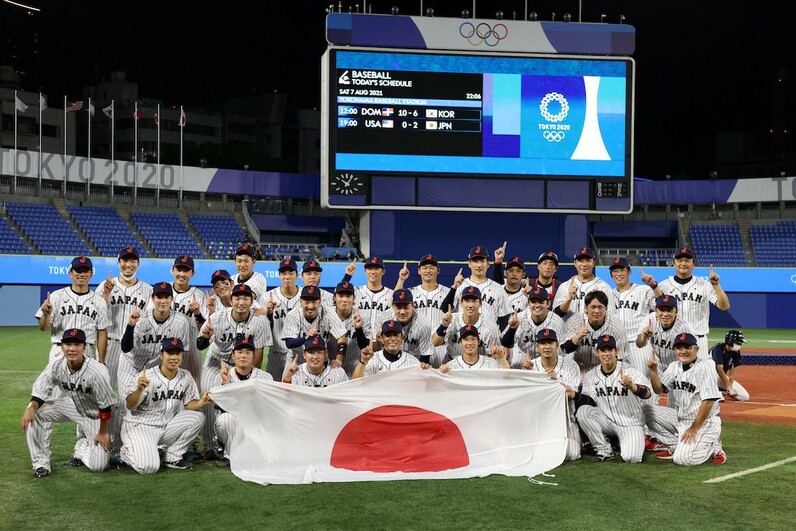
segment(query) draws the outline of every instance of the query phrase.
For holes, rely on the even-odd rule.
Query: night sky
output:
[[[27,79],[26,90],[42,89],[53,98],[81,96],[81,87],[109,78],[112,70],[126,70],[139,85],[139,94],[177,104],[194,105],[219,104],[226,98],[274,90],[294,93],[300,106],[319,108],[320,57],[325,48],[324,14],[329,2],[294,0],[290,2],[271,1],[203,2],[167,1],[29,0],[41,9],[39,71]],[[597,22],[604,12],[609,22],[618,22],[620,13],[636,28],[636,176],[662,179],[665,174],[705,179],[713,165],[716,131],[742,129],[762,132],[772,127],[772,89],[778,73],[796,74],[792,23],[782,11],[783,2],[766,1],[745,4],[741,12],[731,2],[707,1],[583,0],[583,21]],[[540,20],[549,20],[552,10],[561,18],[568,11],[577,20],[577,0],[527,1]],[[478,18],[492,18],[498,8],[510,19],[514,10],[521,16],[526,1],[478,1]],[[459,16],[463,7],[472,11],[472,0],[423,1],[423,8],[434,7],[436,16]],[[371,1],[374,12],[386,13],[396,4],[402,14],[419,15],[421,2]],[[787,98],[783,110],[787,126],[792,124],[795,97]]]

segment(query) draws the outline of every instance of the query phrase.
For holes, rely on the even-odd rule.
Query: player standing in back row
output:
[[[616,287],[613,291],[615,306],[613,314],[616,319],[622,322],[628,335],[625,356],[627,362],[644,374],[647,370],[647,363],[652,349],[647,345],[639,347],[635,342],[638,336],[649,323],[655,308],[655,297],[653,291],[648,286],[633,283],[629,281],[631,269],[627,260],[622,257],[616,257],[609,266],[609,270]]]
[[[204,319],[200,312],[205,303],[206,295],[203,291],[189,284],[195,272],[194,261],[190,256],[185,255],[176,257],[171,271],[174,279],[172,284],[174,297],[172,309],[177,313],[184,315],[187,319],[189,324],[186,351],[183,356],[183,368],[189,371],[197,383],[201,382],[202,362],[201,354],[196,345],[199,329]]]
[[[127,327],[129,315],[135,307],[143,314],[152,296],[152,286],[136,278],[136,274],[140,264],[139,254],[134,247],[126,247],[119,252],[118,261],[120,275],[114,279],[109,272],[109,278],[97,287],[97,292],[108,304],[111,325],[108,331],[108,343],[105,362],[108,369],[112,387],[116,385],[119,362],[121,355],[121,340]]]
[[[488,250],[483,246],[476,246],[471,249],[468,255],[468,264],[471,274],[467,279],[461,279],[461,275],[457,275],[456,282],[461,282],[455,294],[454,305],[458,309],[464,291],[470,287],[474,287],[478,289],[483,301],[480,311],[484,318],[498,324],[498,330],[504,330],[512,313],[504,287],[486,276],[489,266],[489,259]],[[483,330],[479,325],[479,329],[483,334]]]
[[[85,355],[104,363],[107,344],[107,331],[111,324],[108,315],[108,307],[103,298],[89,288],[89,283],[93,275],[93,264],[88,257],[83,256],[72,259],[69,275],[72,280],[71,285],[48,294],[47,298],[35,315],[41,331],[50,330],[51,338],[50,361],[62,355],[59,343],[64,330],[78,328],[86,333],[86,348]]]
[[[563,318],[566,324],[572,318],[579,320],[583,314],[586,304],[584,300],[588,293],[595,291],[602,291],[608,298],[607,306],[612,313],[615,306],[613,299],[613,290],[607,283],[595,275],[595,255],[593,249],[584,247],[578,250],[574,257],[575,266],[577,274],[559,286],[553,301],[553,311]]]
[[[247,284],[251,289],[254,294],[254,298],[263,307],[265,303],[265,295],[267,291],[267,281],[264,275],[254,270],[256,251],[255,247],[250,244],[246,243],[236,249],[234,261],[238,273],[231,277],[233,286],[239,284]]]
[[[674,263],[675,275],[671,276],[657,284],[652,276],[642,274],[642,280],[655,291],[656,296],[664,295],[672,295],[678,300],[679,316],[689,324],[694,332],[698,342],[700,355],[706,360],[710,357],[707,340],[709,328],[710,303],[714,304],[719,310],[726,311],[730,309],[730,303],[727,295],[720,284],[720,278],[710,265],[708,280],[693,276],[695,261],[694,253],[690,249],[683,247],[674,254]]]

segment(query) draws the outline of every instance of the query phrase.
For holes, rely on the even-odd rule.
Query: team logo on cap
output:
[[[388,322],[387,326],[390,328],[394,328],[395,326],[395,322],[391,320],[391,321]]]
[[[685,339],[686,334],[684,333],[680,335],[679,338],[680,341],[684,341]]]
[[[346,281],[347,282],[343,282],[341,287],[346,289],[350,288],[350,283]]]
[[[171,344],[176,346],[178,344],[178,340],[179,339],[175,338],[173,340],[172,338]]]
[[[220,270],[216,270],[213,275],[214,276],[219,276],[221,274]]]
[[[133,253],[134,251],[135,250],[131,247],[128,247],[127,249],[127,253]]]
[[[70,331],[70,336],[74,337],[77,336],[78,331],[76,330],[78,329],[72,329],[71,333]]]
[[[244,338],[241,342],[241,344],[248,344],[249,342],[249,338],[248,337]]]
[[[586,249],[585,247],[580,250],[580,254],[587,254],[587,247]]]
[[[550,329],[546,329],[543,331],[543,335],[546,337],[549,337],[550,335]]]
[[[162,282],[160,287],[162,288],[160,289],[166,289],[167,287],[167,283],[163,282]]]
[[[519,262],[522,260],[519,257],[515,256],[512,261],[515,262]]]
[[[317,345],[319,344],[319,340],[318,337],[315,337],[312,342],[313,345]]]
[[[478,254],[480,254],[482,252],[480,246],[477,246],[475,249],[475,253]]]
[[[537,288],[534,289],[532,293],[535,295],[540,295],[541,293],[541,289],[537,287]]]
[[[611,336],[606,335],[603,337],[603,341],[608,342],[610,337]]]
[[[615,264],[619,264],[620,262],[620,257],[616,257],[614,261]]]
[[[314,293],[315,287],[310,285],[307,291],[307,292],[311,294]]]
[[[424,260],[432,260],[434,259],[432,255],[429,254],[424,257]]]
[[[290,257],[289,257],[284,260],[285,265],[286,264],[290,264],[291,260]]]
[[[667,303],[669,302],[670,297],[667,295],[663,297],[662,302]]]
[[[546,256],[550,257],[554,256],[554,253],[551,251],[550,251],[546,253]]]
[[[374,264],[378,262],[378,258],[377,257],[373,257],[371,260],[371,263],[375,263]]]
[[[474,287],[470,286],[472,287],[469,287],[467,291],[469,292],[467,293],[473,293],[474,291]]]
[[[404,299],[406,298],[406,293],[407,292],[403,291],[399,294],[399,296],[398,298],[403,300]]]

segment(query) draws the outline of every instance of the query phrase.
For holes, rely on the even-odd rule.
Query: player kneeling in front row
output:
[[[576,398],[590,399],[595,405],[581,405],[576,414],[577,421],[596,451],[595,461],[605,461],[613,458],[613,450],[607,436],[618,437],[621,457],[627,463],[640,463],[644,452],[645,430],[645,416],[642,407],[643,400],[650,398],[651,391],[645,378],[639,371],[623,362],[617,362],[617,341],[612,335],[599,336],[596,342],[597,354],[600,364],[588,372],[584,378],[582,394],[586,396]]]
[[[576,422],[574,413],[575,409],[573,400],[580,383],[580,367],[572,360],[558,355],[559,349],[558,337],[555,330],[546,328],[538,331],[535,336],[536,342],[535,347],[540,356],[531,361],[531,371],[546,373],[550,379],[560,382],[566,388],[567,404],[567,432],[568,444],[565,456],[566,460],[576,460],[581,458],[581,440],[580,431]]]
[[[332,368],[328,360],[326,342],[320,337],[316,335],[307,338],[304,344],[304,350],[303,354],[306,361],[299,366],[295,367],[295,357],[293,364],[289,369],[283,382],[307,387],[324,388],[335,384],[344,382],[349,380],[343,367]]]
[[[180,338],[167,338],[161,343],[160,366],[149,370],[145,368],[133,385],[120,391],[126,398],[127,411],[121,431],[122,445],[120,455],[123,462],[141,474],[155,474],[162,464],[170,468],[181,469],[193,468],[190,463],[182,457],[200,431],[205,418],[200,409],[212,402],[207,392],[200,399],[196,382],[188,371],[180,367],[185,349]],[[168,446],[162,461],[158,450],[159,445]]]
[[[220,376],[222,385],[255,379],[263,379],[267,381],[273,381],[271,374],[254,366],[255,353],[256,349],[253,336],[249,336],[238,340],[234,343],[232,358],[235,366],[231,367],[223,360],[220,364]],[[223,457],[216,462],[217,467],[229,467],[229,454],[230,446],[236,432],[237,422],[235,415],[231,412],[227,412],[215,405],[216,414],[215,423],[216,434],[224,449]]]
[[[459,344],[462,352],[461,356],[457,356],[447,363],[440,366],[439,370],[443,373],[447,373],[452,370],[485,369],[510,369],[511,367],[508,362],[506,349],[499,347],[493,349],[492,357],[485,356],[479,354],[480,338],[478,330],[474,325],[467,325],[459,329]]]
[[[47,366],[34,383],[31,400],[26,408],[21,420],[22,427],[25,432],[34,470],[34,477],[44,477],[50,474],[50,446],[52,431],[46,427],[52,422],[76,422],[78,427],[78,438],[70,464],[75,467],[84,464],[92,471],[104,471],[110,459],[111,440],[109,433],[109,422],[116,399],[111,386],[107,368],[96,360],[85,356],[86,335],[81,329],[69,329],[64,332],[60,345],[63,356],[58,356]],[[58,387],[63,391],[58,398],[45,400]]]
[[[714,463],[721,464],[726,462],[727,457],[721,446],[721,422],[718,403],[722,397],[716,382],[716,375],[712,361],[698,358],[697,338],[691,334],[685,333],[676,337],[674,343],[677,361],[671,363],[661,377],[657,372],[657,359],[653,356],[648,362],[652,386],[656,393],[668,392],[668,398],[671,408],[656,408],[655,418],[659,433],[666,430],[673,435],[669,450],[658,453],[657,457],[663,459],[673,459],[676,464],[690,466],[701,464],[712,458]],[[660,437],[663,442],[670,442]]]

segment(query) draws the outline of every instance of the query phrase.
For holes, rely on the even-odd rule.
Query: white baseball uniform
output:
[[[346,336],[348,340],[345,357],[342,367],[347,376],[350,378],[359,362],[361,358],[361,350],[355,336],[355,331],[353,322],[355,311],[352,309],[351,313],[344,319],[340,319],[339,314],[337,314],[346,332]],[[330,338],[327,341],[327,347],[332,352],[336,352],[336,338]],[[363,321],[362,331],[367,339],[371,336],[368,323]]]
[[[491,356],[493,344],[500,346],[500,332],[495,322],[489,319],[485,319],[483,315],[479,315],[478,320],[473,324],[479,333],[479,355]],[[459,329],[467,325],[460,313],[453,313],[452,318],[451,325],[447,328],[445,337],[446,355],[443,361],[447,363],[453,359],[461,355],[462,351],[459,341]]]
[[[107,368],[94,359],[86,357],[80,369],[73,373],[68,366],[67,360],[62,355],[48,364],[33,385],[32,396],[44,401],[36,411],[34,421],[26,430],[26,437],[34,470],[41,467],[50,470],[52,422],[77,422],[78,439],[75,445],[73,456],[79,458],[91,471],[102,471],[107,467],[110,455],[102,446],[95,444],[94,438],[99,431],[100,423],[98,416],[99,410],[114,406],[117,400],[112,388]],[[55,388],[60,389],[60,397],[47,399]]]
[[[76,293],[70,285],[50,293],[50,298],[52,309],[49,316],[51,339],[51,347],[49,358],[50,362],[63,354],[59,343],[65,330],[76,328],[83,330],[86,336],[86,343],[85,356],[96,358],[97,331],[110,329],[111,323],[109,317],[108,307],[104,299],[95,292],[90,290],[85,293]],[[40,309],[34,314],[37,319],[43,315]]]
[[[392,361],[386,357],[384,351],[380,350],[375,353],[366,366],[364,376],[374,375],[381,372],[395,370],[408,367],[419,366],[420,362],[417,358],[404,352],[399,352],[397,360]]]
[[[299,366],[297,371],[292,377],[290,384],[308,387],[321,388],[348,381],[348,377],[342,368],[332,368],[327,364],[323,371],[317,375],[312,374],[307,368],[307,364],[304,363]]]
[[[536,344],[536,335],[540,330],[549,329],[555,331],[560,342],[564,336],[565,330],[565,325],[562,319],[551,311],[548,311],[546,316],[539,324],[533,320],[530,308],[518,314],[518,319],[520,323],[515,334],[515,344],[512,353],[512,358],[510,361],[513,368],[521,368],[527,354],[533,359],[538,357],[539,353]]]
[[[476,282],[470,278],[466,278],[456,291],[454,302],[454,308],[459,308],[461,300],[461,295],[464,289],[473,286],[480,290],[482,303],[480,311],[481,315],[492,321],[497,322],[498,318],[513,314],[504,286],[488,278],[481,282]]]
[[[683,318],[691,327],[698,342],[700,359],[710,359],[707,336],[709,332],[709,326],[710,304],[716,304],[718,297],[714,288],[710,282],[702,278],[694,276],[686,283],[680,283],[673,275],[657,284],[664,294],[674,296],[678,302],[678,318]]]
[[[201,354],[197,346],[198,328],[196,321],[195,314],[190,310],[190,306],[195,296],[200,308],[200,312],[205,303],[206,296],[205,292],[193,286],[184,292],[178,292],[172,283],[174,294],[174,298],[172,306],[172,310],[184,315],[188,321],[188,337],[184,344],[186,350],[183,356],[182,367],[190,372],[196,382],[201,382],[202,362]]]
[[[427,320],[431,325],[433,331],[440,325],[443,313],[440,306],[452,288],[438,284],[436,288],[432,290],[427,290],[420,285],[409,289],[412,294],[416,312]],[[444,345],[437,347],[432,347],[435,351],[432,355],[431,362],[432,366],[439,367],[446,354],[446,349]]]
[[[111,325],[108,329],[108,341],[105,358],[105,364],[108,368],[112,386],[116,385],[119,362],[121,355],[121,340],[127,325],[129,316],[133,308],[137,308],[143,315],[152,295],[152,285],[137,279],[133,286],[127,286],[121,283],[119,276],[112,279],[113,287],[109,295],[108,307]],[[104,292],[104,281],[96,288],[96,293],[101,297]]]
[[[300,288],[293,297],[288,297],[283,294],[280,286],[267,291],[264,301],[266,305],[272,297],[275,304],[274,311],[269,320],[273,339],[273,343],[268,350],[266,369],[271,376],[276,380],[281,379],[285,369],[285,360],[289,349],[285,346],[283,331],[285,320],[288,314],[295,308],[300,306]]]
[[[566,460],[578,460],[581,456],[581,439],[580,432],[575,417],[575,408],[573,400],[567,400],[567,432],[568,442],[565,456]],[[579,366],[572,360],[557,354],[557,361],[554,370],[558,381],[574,390],[579,389],[581,376]],[[537,357],[532,362],[531,370],[537,372],[547,373],[541,357]]]
[[[368,322],[369,330],[376,330],[376,319],[379,314],[391,308],[393,292],[393,290],[383,286],[379,291],[373,291],[366,286],[356,286],[354,297],[354,305],[358,310],[363,320]]]
[[[620,360],[625,356],[628,335],[623,324],[607,313],[602,325],[596,328],[586,320],[589,331],[583,338],[572,355],[572,359],[580,366],[582,371],[587,371],[599,365],[599,361],[596,351],[596,342],[599,337],[609,335],[615,338],[617,345],[617,355]],[[576,335],[582,326],[584,318],[573,318],[568,321],[564,337],[570,339]]]
[[[649,339],[649,344],[659,360],[659,367],[658,372],[662,374],[670,364],[677,359],[675,354],[674,343],[675,337],[685,333],[693,334],[691,326],[678,316],[670,328],[664,329],[658,319],[655,319],[652,324],[652,335]]]
[[[446,363],[447,367],[452,371],[459,370],[482,369],[501,369],[500,363],[496,360],[490,357],[479,355],[475,363],[471,364],[464,360],[464,356],[459,356]]]
[[[644,374],[648,374],[647,361],[650,357],[651,349],[649,344],[640,348],[636,346],[635,341],[640,332],[648,323],[651,317],[654,318],[655,298],[653,291],[649,286],[632,283],[623,291],[613,290],[615,305],[614,318],[623,323],[627,332],[627,344],[624,360]]]
[[[402,328],[403,340],[401,346],[401,350],[411,354],[418,358],[422,356],[432,356],[434,347],[431,343],[431,336],[433,331],[430,323],[424,318],[417,314],[414,314],[408,324],[401,324]],[[376,340],[383,323],[392,320],[396,320],[394,310],[390,308],[377,316],[375,320],[376,328],[371,331],[371,339]]]
[[[613,373],[605,374],[601,366],[597,366],[587,373],[584,379],[582,393],[592,398],[598,406],[584,405],[579,408],[576,415],[578,423],[599,455],[612,455],[613,451],[606,435],[615,435],[619,440],[621,457],[625,462],[632,463],[641,462],[644,450],[645,432],[645,418],[642,399],[620,384],[620,373],[630,376],[637,385],[643,385],[651,389],[651,385],[642,373],[628,364],[618,361]]]
[[[522,288],[517,291],[512,293],[505,289],[507,297],[507,301],[510,309],[510,313],[513,313],[515,311],[519,313],[525,310],[528,306],[528,298],[525,292]]]
[[[162,445],[167,447],[163,462],[178,462],[198,435],[204,421],[204,416],[201,412],[185,409],[187,404],[200,398],[197,384],[187,370],[179,368],[176,375],[170,379],[163,375],[159,367],[146,371],[149,384],[141,394],[141,401],[135,409],[126,411],[121,432],[122,444],[120,455],[122,460],[141,474],[153,474],[159,470],[162,462],[157,448]],[[137,379],[119,393],[127,397],[137,389]]]
[[[562,283],[559,287],[553,300],[553,309],[557,308],[567,299],[570,287],[573,282],[577,287],[575,294],[564,317],[564,321],[568,323],[571,319],[579,320],[585,311],[585,298],[588,293],[594,291],[601,291],[605,293],[608,299],[608,311],[615,307],[613,289],[603,280],[598,277],[595,277],[589,281],[585,282],[580,281],[576,276]]]
[[[241,280],[239,272],[233,275],[232,274],[231,279],[233,286],[239,284],[245,284],[249,286],[256,296],[256,300],[261,304],[264,304],[267,290],[267,281],[264,275],[258,272],[253,271],[251,276],[245,280]]]
[[[305,337],[317,322],[318,335],[327,343],[330,339],[338,339],[347,335],[347,331],[334,310],[321,305],[318,310],[318,316],[311,322],[305,318],[303,310],[300,305],[290,312],[285,319],[282,332],[282,339],[291,338]],[[285,365],[286,369],[293,361],[293,357],[298,357],[299,363],[303,362],[303,345],[289,350],[286,355]],[[362,314],[363,321],[366,318]],[[283,375],[279,375],[281,380]]]
[[[669,442],[675,464],[690,466],[702,464],[712,457],[721,447],[720,437],[721,433],[721,420],[719,416],[719,402],[723,398],[716,382],[715,364],[710,360],[698,359],[686,368],[680,361],[670,364],[661,377],[661,383],[668,391],[668,399],[674,408],[656,408],[656,428],[651,428],[676,434]],[[702,405],[705,400],[713,402],[708,416],[697,432],[695,441],[684,443],[680,442],[680,437],[693,423]]]

